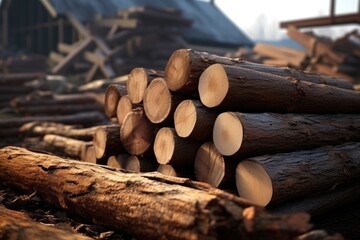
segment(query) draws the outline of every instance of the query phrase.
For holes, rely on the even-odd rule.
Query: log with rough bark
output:
[[[199,80],[199,93],[201,101],[204,105],[211,108],[215,107],[227,110],[231,110],[254,112],[290,112],[313,113],[343,113],[360,112],[360,93],[354,91],[320,84],[316,84],[294,80],[289,80],[283,77],[256,71],[240,67],[235,67],[218,64],[213,64],[204,71]]]
[[[154,70],[142,68],[135,68],[130,72],[127,84],[127,91],[131,102],[135,104],[143,101],[143,97],[146,89],[149,84],[153,79],[161,77],[164,77],[164,72],[158,70]]]
[[[0,74],[0,85],[6,85],[4,86],[15,85],[21,85],[27,82],[37,79],[44,80],[46,75],[43,73],[39,73],[35,72],[37,73],[10,73]]]
[[[118,125],[109,125],[107,126],[98,127],[94,134],[93,142],[95,153],[95,155],[97,159],[102,159],[110,157],[110,156],[119,154],[125,152],[124,148],[120,139],[120,126]]]
[[[103,123],[105,122],[105,118],[104,115],[99,112],[83,112],[85,113],[80,113],[76,114],[63,116],[64,115],[54,116],[49,116],[27,117],[12,118],[4,119],[0,119],[0,128],[12,128],[19,127],[25,124],[25,123],[37,121],[40,122],[54,122],[68,124],[80,124],[84,126],[86,126]]]
[[[64,154],[64,156],[68,156],[73,157],[79,159],[81,158],[82,148],[85,143],[86,142],[70,138],[60,136],[51,134],[48,134],[43,137],[43,142],[51,149],[53,148],[60,152]]]
[[[324,115],[302,114],[304,115],[290,114],[262,113],[256,114],[247,114],[230,112],[226,112],[219,115],[214,124],[213,139],[215,146],[221,154],[238,158],[257,155],[284,152],[288,152],[319,147],[325,145],[341,144],[347,142],[360,140],[360,116],[355,114],[335,115]]]
[[[207,108],[198,101],[194,100],[184,100],[179,104],[174,113],[174,123],[176,132],[180,137],[193,139],[199,141],[208,141],[212,139],[212,132],[215,121],[218,114],[212,110]]]
[[[121,96],[117,106],[116,115],[119,125],[123,125],[122,124],[127,114],[132,111],[132,110],[142,106],[142,104],[133,104],[130,99],[128,94],[123,96]]]
[[[80,128],[79,126],[60,124],[62,123],[46,122],[39,122],[35,121],[35,122],[26,123],[19,129],[22,134],[33,136],[42,136],[48,134],[52,134],[80,140],[89,141],[93,139],[93,135],[98,126],[86,128]]]
[[[172,123],[173,114],[177,106],[185,97],[172,93],[168,88],[167,84],[163,78],[156,78],[150,83],[145,92],[143,102],[144,110],[149,120],[154,123],[159,123],[171,121]]]
[[[147,119],[143,110],[141,109],[137,109],[129,113],[126,116],[120,130],[120,135],[121,141],[126,151],[133,155],[141,155],[145,153],[149,150],[153,143],[157,129],[157,127]]]
[[[200,52],[188,49],[181,49],[174,52],[171,56],[166,66],[165,73],[165,78],[169,88],[173,91],[178,91],[191,94],[197,92],[199,79],[203,71],[210,66],[217,63],[225,65],[236,66],[277,75],[290,79],[295,79],[301,81],[306,81],[316,83],[320,83],[348,89],[352,89],[352,83],[336,78],[325,76],[320,76],[313,73],[309,73],[298,70],[287,68],[282,68],[274,67],[248,62],[241,59],[227,58],[218,56],[204,52]]]
[[[25,240],[29,239],[36,240],[46,240],[50,239],[55,240],[91,240],[92,238],[80,235],[73,232],[68,231],[64,230],[51,226],[46,225],[36,222],[24,213],[8,209],[0,205],[0,239],[7,240]]]
[[[188,179],[165,176],[156,172],[148,173],[126,173],[102,166],[77,161],[67,160],[54,156],[31,152],[22,148],[12,147],[0,148],[0,179],[3,184],[29,192],[36,191],[38,196],[49,204],[57,205],[94,223],[124,232],[138,238],[155,239],[223,239],[235,238],[276,239],[291,239],[298,235],[308,231],[311,227],[308,214],[302,213],[280,216],[269,215],[261,208],[253,206],[247,201],[203,183],[192,181]]]
[[[180,137],[176,135],[175,129],[171,128],[164,127],[157,132],[154,144],[154,152],[157,160],[159,164],[164,164],[162,165],[168,164],[176,166],[192,166],[194,163],[197,151],[202,143],[200,142],[193,141],[189,139],[185,139]]]
[[[329,189],[335,185],[360,180],[360,143],[348,143],[343,145],[331,146],[327,146],[310,150],[287,153],[281,153],[273,155],[268,155],[250,158],[240,161],[236,169],[236,183],[239,195],[240,196],[260,205],[265,206],[270,203],[277,204],[292,199],[309,195],[325,189]]]
[[[196,180],[200,181],[205,182],[215,187],[223,186],[235,185],[235,170],[237,162],[231,159],[225,159],[217,150],[212,142],[206,142],[198,149],[196,157],[194,164],[194,171]]]
[[[115,117],[116,117],[117,106],[121,96],[127,95],[126,84],[126,82],[122,82],[118,84],[113,84],[109,85],[106,91],[105,98],[105,103],[104,107],[106,115],[110,118]]]

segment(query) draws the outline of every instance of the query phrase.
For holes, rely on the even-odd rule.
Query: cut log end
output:
[[[228,78],[223,66],[220,64],[213,64],[204,71],[200,77],[199,82],[198,89],[200,97],[201,102],[206,106],[210,108],[218,106],[222,102],[226,96],[229,88]]]
[[[95,157],[98,159],[102,158],[105,154],[107,141],[107,134],[105,129],[101,127],[99,127],[95,132],[94,134],[93,143],[95,153]]]
[[[169,163],[173,156],[175,148],[175,144],[174,133],[170,128],[161,128],[158,132],[155,139],[154,146],[154,150],[156,158],[159,164],[164,164],[164,165]]]
[[[190,59],[189,54],[191,53],[187,50],[185,49],[182,49],[175,51],[171,56],[166,66],[165,71],[165,78],[168,86],[170,90],[175,91],[176,91],[182,88],[186,83],[188,79],[188,77],[190,73]]]
[[[213,132],[213,140],[216,147],[221,154],[226,156],[230,156],[236,153],[240,149],[243,139],[243,127],[241,122],[239,118],[233,113],[229,112],[226,112],[219,115],[216,120],[214,125]]]
[[[176,131],[179,136],[184,138],[188,137],[192,133],[196,123],[197,117],[196,106],[195,106],[193,101],[191,100],[186,100],[182,102],[181,102],[177,108],[174,114],[174,123]]]
[[[95,164],[99,163],[98,162],[98,161],[96,157],[95,151],[95,147],[94,146],[90,146],[87,150],[85,155],[85,159],[84,157],[83,161]]]
[[[225,175],[225,164],[223,156],[219,153],[212,142],[207,142],[200,147],[197,154],[194,165],[194,170],[196,179],[200,181],[208,183],[214,187],[218,187],[222,181]]]
[[[176,170],[170,165],[166,165],[160,164],[157,170],[157,172],[158,172],[164,175],[169,176],[178,177]]]
[[[271,200],[273,192],[272,182],[267,172],[263,167],[263,166],[255,161],[248,160],[244,160],[239,163],[236,169],[236,185],[239,196],[248,200],[258,205],[262,206],[266,206]]]
[[[125,168],[125,164],[130,155],[127,154],[121,154],[117,156],[110,156],[107,161],[107,166],[112,167],[118,169],[123,169]]]
[[[128,79],[127,85],[127,89],[129,96],[130,99],[132,103],[140,103],[143,99],[144,94],[146,89],[148,85],[148,76],[144,68],[136,68],[131,71],[131,72]]]
[[[117,106],[121,96],[126,95],[126,86],[124,85],[111,85],[107,88],[105,96],[105,102],[104,109],[107,116],[111,118],[116,116]]]
[[[122,124],[127,114],[132,111],[132,103],[129,96],[127,95],[123,96],[122,96],[119,101],[117,107],[117,117],[119,125],[123,125]]]
[[[166,119],[170,113],[172,104],[171,103],[172,99],[171,94],[165,81],[163,78],[155,78],[149,85],[145,92],[144,99],[144,108],[146,115],[151,122],[156,123],[160,123]]]

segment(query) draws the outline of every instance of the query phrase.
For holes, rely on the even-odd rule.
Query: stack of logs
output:
[[[360,142],[360,93],[353,90],[352,84],[343,80],[287,68],[272,67],[191,50],[180,49],[174,52],[168,62],[164,72],[140,68],[134,68],[125,83],[109,85],[105,98],[105,111],[108,117],[117,119],[117,124],[102,126],[95,130],[92,142],[81,141],[73,144],[68,141],[67,146],[74,145],[79,159],[137,172],[158,171],[166,175],[194,178],[211,185],[232,191],[236,188],[239,195],[258,205],[274,207],[274,211],[288,211],[305,210],[315,214],[325,211],[337,204],[342,204],[355,200],[356,196],[360,196],[360,189],[356,182],[360,177]],[[47,135],[46,139],[54,138]]]

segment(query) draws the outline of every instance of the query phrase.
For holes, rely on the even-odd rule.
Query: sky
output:
[[[215,0],[215,4],[241,29],[252,39],[257,40],[278,40],[286,37],[286,31],[279,28],[279,22],[289,20],[293,20],[321,16],[325,16],[329,15],[330,9],[330,0],[246,0]],[[342,25],[344,26],[332,27],[319,27],[314,29],[317,34],[325,35],[334,38],[338,37],[356,28],[360,30],[359,25]],[[358,0],[336,0],[336,14],[353,13],[358,11]]]

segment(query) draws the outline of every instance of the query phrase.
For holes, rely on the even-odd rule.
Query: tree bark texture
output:
[[[249,202],[220,190],[212,188],[206,184],[179,178],[169,177],[155,172],[142,174],[136,173],[126,173],[107,167],[77,161],[67,160],[54,156],[30,152],[24,149],[15,147],[7,147],[0,150],[0,178],[3,183],[30,192],[36,191],[39,196],[50,204],[58,205],[71,212],[87,219],[91,219],[94,223],[120,230],[139,238],[154,239],[208,239],[249,238],[254,236],[266,239],[273,239],[281,233],[281,239],[288,239],[309,230],[312,225],[308,224],[309,216],[303,213],[286,216],[272,216],[267,214],[260,208],[251,206]]]

